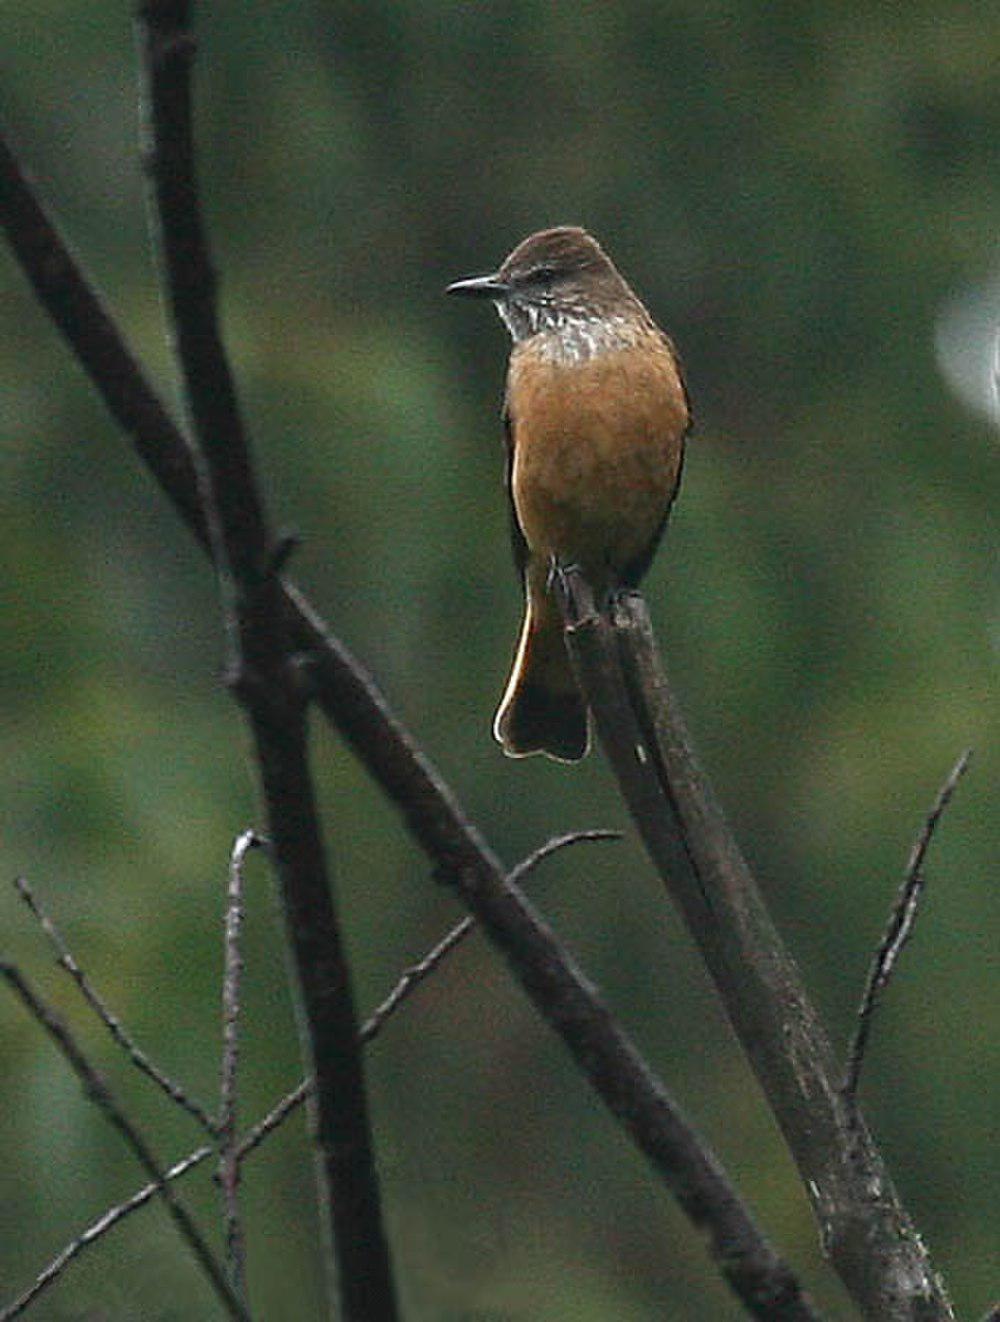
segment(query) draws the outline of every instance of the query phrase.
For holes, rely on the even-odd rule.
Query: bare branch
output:
[[[852,1297],[866,1315],[892,1322],[953,1318],[943,1286],[894,1189],[880,1155],[860,1116],[850,1118],[840,1093],[832,1048],[795,965],[778,935],[758,889],[693,754],[675,696],[669,688],[643,599],[636,593],[622,595],[613,605],[613,621],[596,610],[590,589],[576,570],[567,570],[556,580],[567,629],[566,637],[604,747],[649,854],[702,953],[730,1019],[799,1168],[819,1221],[823,1244]]]
[[[126,1116],[103,1079],[89,1062],[70,1031],[33,990],[14,965],[0,962],[0,972],[38,1023],[43,1027],[79,1078],[87,1097],[97,1105],[120,1134],[153,1182],[184,1242],[188,1245],[230,1318],[248,1319],[248,1315],[241,1302],[232,1291],[213,1253],[185,1208],[176,1198],[150,1147],[139,1131]]]
[[[220,585],[234,692],[248,717],[268,819],[268,830],[296,972],[313,1073],[316,1139],[323,1176],[321,1212],[337,1262],[336,1283],[345,1319],[396,1319],[397,1307],[388,1247],[384,1231],[349,971],[332,897],[308,760],[304,703],[297,671],[290,662],[290,642],[281,586],[273,570],[274,548],[218,323],[214,275],[201,216],[194,161],[191,78],[194,51],[189,0],[147,0],[140,12],[140,50],[143,69],[147,160],[164,264],[164,282],[187,405],[198,444],[196,459]]]
[[[223,1041],[221,1061],[220,1104],[218,1125],[219,1157],[218,1177],[223,1199],[227,1261],[233,1288],[240,1297],[245,1297],[245,1246],[238,1199],[240,1168],[237,1152],[239,1034],[243,961],[240,940],[244,912],[243,891],[243,865],[248,851],[265,843],[251,829],[241,834],[234,843],[230,864],[225,921],[223,990]]]
[[[406,969],[389,995],[372,1013],[360,1030],[362,1040],[367,1043],[375,1037],[383,1024],[416,987],[432,973],[448,954],[476,929],[476,919],[468,915],[452,928],[441,941],[420,960]],[[574,844],[587,841],[621,840],[621,832],[597,829],[574,832],[552,838],[514,867],[508,879],[519,884],[543,861],[554,853]]]
[[[861,1071],[874,1014],[883,991],[891,979],[899,956],[912,933],[924,885],[923,864],[937,825],[970,761],[973,750],[967,749],[959,758],[941,787],[912,847],[902,883],[897,893],[885,931],[871,964],[856,1019],[856,1026],[848,1052],[842,1091],[846,1100],[853,1106],[856,1102]]]
[[[299,614],[293,629],[309,658],[314,693],[321,707],[402,814],[409,830],[437,865],[437,874],[452,882],[478,920],[489,940],[504,954],[526,993],[562,1040],[595,1090],[689,1212],[677,1189],[676,1173],[686,1166],[677,1153],[677,1137],[661,1110],[662,1086],[647,1069],[590,984],[516,886],[507,884],[500,862],[462,810],[457,798],[390,708],[372,680],[339,640],[332,636],[295,588],[285,587]],[[735,1283],[741,1259],[763,1262],[772,1251],[754,1228],[748,1235],[761,1250],[738,1247],[739,1234],[731,1238],[725,1212],[718,1216],[709,1199],[693,1218],[709,1230],[715,1255],[733,1268],[728,1278],[742,1299],[741,1286]],[[777,1274],[790,1273],[783,1263]]]
[[[158,483],[169,492],[177,513],[202,546],[207,546],[207,528],[199,500],[197,477],[187,439],[143,374],[135,356],[105,306],[35,196],[31,183],[6,142],[0,137],[0,220],[11,246],[38,299],[68,343],[112,415]]]
[[[15,878],[14,887],[37,921],[56,952],[58,964],[71,976],[88,1005],[135,1066],[150,1079],[176,1104],[185,1110],[210,1134],[214,1135],[216,1131],[215,1121],[195,1099],[189,1096],[182,1086],[163,1072],[136,1043],[118,1018],[99,994],[70,951],[53,922],[41,905],[25,877]]]

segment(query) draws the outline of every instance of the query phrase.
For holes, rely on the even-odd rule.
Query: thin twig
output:
[[[852,1106],[856,1104],[860,1076],[873,1019],[882,993],[891,979],[898,959],[913,930],[924,886],[924,861],[937,826],[969,764],[973,750],[967,749],[959,758],[943,783],[912,847],[903,880],[895,898],[886,928],[870,966],[863,994],[856,1017],[856,1024],[848,1052],[842,1090],[845,1098]]]
[[[14,881],[15,888],[37,921],[56,952],[58,964],[70,975],[90,1008],[106,1028],[116,1043],[125,1051],[132,1063],[166,1094],[170,1100],[188,1112],[208,1134],[216,1135],[216,1123],[203,1107],[183,1089],[181,1085],[164,1073],[137,1044],[118,1018],[99,994],[72,954],[52,920],[42,906],[26,878],[18,877]]]
[[[68,1028],[33,990],[14,965],[0,962],[0,972],[38,1023],[44,1028],[82,1083],[86,1096],[96,1104],[121,1135],[154,1184],[183,1240],[189,1247],[229,1316],[241,1319],[249,1319],[246,1310],[229,1286],[223,1270],[189,1214],[176,1197],[144,1137],[123,1112],[106,1083],[90,1063]]]
[[[139,12],[146,158],[163,265],[163,285],[186,403],[196,441],[200,486],[220,588],[224,626],[229,646],[230,685],[250,728],[301,1007],[305,1050],[316,1081],[314,1127],[321,1223],[338,1268],[330,1287],[337,1291],[346,1321],[394,1322],[399,1310],[384,1223],[348,960],[331,891],[315,793],[309,767],[304,696],[296,667],[281,584],[274,570],[274,545],[219,324],[215,275],[203,220],[196,174],[191,83],[194,52],[190,0],[146,0]]]
[[[244,964],[240,939],[244,913],[243,890],[243,865],[248,852],[263,843],[253,830],[242,832],[234,844],[229,868],[225,920],[223,992],[223,1040],[221,1060],[220,1101],[218,1124],[219,1156],[218,1176],[223,1202],[227,1263],[233,1289],[241,1298],[245,1298],[245,1243],[239,1208],[240,1165],[237,1154],[239,1032],[241,1009],[241,987]]]
[[[16,1299],[0,1310],[0,1322],[10,1322],[26,1310],[45,1289],[54,1283],[76,1256],[101,1238],[126,1217],[152,1200],[160,1192],[160,1184],[151,1181],[125,1201],[112,1207],[71,1241],[38,1275],[33,1283]],[[216,1149],[206,1143],[163,1172],[163,1183],[174,1182],[205,1161]]]

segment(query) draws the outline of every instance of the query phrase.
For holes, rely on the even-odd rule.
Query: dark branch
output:
[[[189,1113],[208,1134],[216,1135],[216,1123],[205,1109],[176,1082],[164,1073],[142,1050],[96,990],[72,954],[51,919],[42,907],[26,879],[22,877],[15,880],[15,888],[37,921],[56,952],[59,965],[71,976],[85,1000],[99,1020],[103,1023],[114,1040],[126,1053],[133,1064],[162,1090],[170,1100]]]
[[[308,658],[317,702],[401,814],[414,838],[480,921],[487,938],[503,952],[522,987],[573,1056],[583,1074],[670,1189],[690,1187],[682,1175],[668,1100],[591,986],[518,890],[507,885],[503,866],[459,806],[457,798],[391,710],[376,685],[353,656],[328,630],[300,593],[286,583],[283,602],[291,641]],[[710,1177],[708,1186],[719,1191],[719,1212],[710,1196],[693,1200],[697,1221],[709,1230],[714,1252],[727,1264],[729,1280],[745,1293],[747,1277],[761,1281],[760,1297],[799,1294],[797,1285],[773,1287],[766,1282],[792,1279],[728,1188]],[[173,427],[168,435],[145,434],[138,452],[181,510],[198,484],[183,435]],[[58,313],[62,300],[70,296],[65,285],[46,293],[46,305],[82,358],[87,323],[76,319],[67,326]],[[118,389],[147,398],[150,390],[133,364],[133,373],[113,387],[97,372],[94,381],[114,412]],[[73,298],[82,275],[67,259],[64,268]],[[186,519],[206,545],[205,524]],[[170,464],[155,454],[161,444],[171,449]],[[24,248],[22,261],[32,260],[32,249]],[[17,187],[28,187],[18,175]]]
[[[337,1262],[336,1282],[345,1319],[396,1319],[395,1291],[382,1215],[349,970],[333,902],[308,759],[306,723],[279,581],[271,571],[273,547],[217,319],[214,275],[201,217],[194,162],[191,79],[194,49],[188,0],[148,0],[139,13],[148,163],[164,265],[164,282],[187,405],[198,446],[197,455],[230,648],[233,688],[250,724],[268,820],[268,830],[296,972],[313,1075],[316,1138],[324,1180],[322,1211]]]
[[[190,1249],[228,1316],[245,1320],[248,1316],[241,1302],[232,1291],[210,1248],[185,1208],[177,1199],[149,1146],[139,1131],[126,1116],[103,1079],[92,1066],[68,1029],[34,991],[12,964],[1,963],[0,972],[34,1018],[45,1030],[78,1077],[88,1098],[98,1106],[122,1137],[152,1181],[179,1233]]]
[[[11,246],[38,299],[66,339],[112,415],[160,486],[167,491],[182,521],[202,544],[207,546],[207,528],[199,500],[197,477],[187,439],[145,378],[133,352],[36,197],[30,182],[6,142],[0,137],[0,220]]]
[[[853,1105],[856,1101],[861,1071],[873,1018],[882,993],[892,977],[898,959],[913,930],[924,885],[923,864],[937,825],[970,761],[972,750],[968,749],[962,754],[943,783],[912,847],[902,883],[897,893],[885,931],[871,964],[856,1019],[856,1026],[848,1052],[842,1090],[846,1100]]]
[[[637,594],[624,594],[613,604],[613,619],[597,611],[587,585],[576,571],[564,571],[560,599],[567,627],[567,640],[603,745],[650,856],[701,951],[729,1017],[798,1166],[818,1218],[823,1244],[852,1297],[865,1314],[887,1320],[953,1318],[950,1304],[926,1252],[896,1194],[882,1160],[861,1118],[849,1117],[841,1095],[833,1053],[823,1026],[809,1001],[796,966],[780,940],[757,887],[696,760],[675,697],[668,685],[643,599]]]
[[[720,1272],[753,1315],[774,1319],[813,1316],[792,1275],[761,1234],[724,1172],[588,981],[517,886],[509,882],[496,887],[491,876],[466,869],[457,884],[491,939],[498,945],[538,1009],[564,1041],[584,1075],[675,1196],[684,1213],[705,1232]]]

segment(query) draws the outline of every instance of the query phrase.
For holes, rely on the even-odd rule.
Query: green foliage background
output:
[[[275,520],[304,534],[294,572],[336,630],[361,655],[493,843],[511,863],[554,831],[624,822],[599,756],[578,770],[504,761],[488,734],[518,620],[518,592],[508,560],[497,413],[506,343],[495,318],[440,296],[449,278],[491,268],[528,230],[575,221],[597,233],[681,347],[698,414],[681,498],[647,593],[698,747],[837,1041],[845,1040],[866,965],[915,831],[947,769],[968,743],[977,757],[935,844],[923,921],[875,1031],[864,1094],[896,1177],[966,1317],[982,1312],[996,1288],[997,1086],[997,453],[995,424],[951,393],[935,344],[974,364],[989,350],[965,313],[996,296],[999,12],[994,4],[752,3],[330,3],[222,0],[199,16],[198,111],[201,167],[231,346]],[[216,1086],[221,909],[229,843],[257,814],[239,719],[219,683],[223,652],[210,577],[6,257],[0,291],[3,877],[29,876],[100,988],[153,1054],[207,1100]],[[738,1316],[686,1224],[585,1088],[490,951],[477,941],[441,972],[371,1049],[369,1075],[388,1219],[409,1317],[419,1318],[723,1319]],[[819,1258],[815,1232],[789,1162],[695,957],[636,846],[580,847],[537,876],[540,901],[834,1318],[850,1312]],[[164,392],[175,388],[144,226],[130,16],[126,6],[42,0],[0,11],[4,118],[44,194]],[[0,1002],[1,1283],[9,1296],[69,1237],[142,1180],[38,1030],[8,998]],[[317,729],[315,759],[360,1006],[368,1009],[456,916],[456,908],[337,738]],[[251,1287],[263,1318],[316,1317],[321,1288],[307,1146],[297,1121],[247,1168]],[[147,1210],[71,1270],[38,1317],[211,1317],[214,1306],[160,1211]],[[244,1116],[249,1121],[298,1076],[282,940],[265,868],[251,866]],[[70,1015],[171,1160],[197,1141],[112,1055],[55,973],[40,937],[10,892],[0,902],[4,946]],[[209,1180],[187,1185],[203,1222],[216,1217]]]

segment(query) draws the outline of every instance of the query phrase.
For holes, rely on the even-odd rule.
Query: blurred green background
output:
[[[488,732],[520,615],[507,538],[497,417],[506,339],[492,314],[441,297],[448,279],[491,268],[530,229],[576,221],[597,234],[681,348],[698,417],[680,501],[647,587],[652,613],[699,750],[838,1044],[845,1041],[867,964],[914,835],[944,775],[966,744],[977,756],[933,847],[923,919],[874,1033],[863,1093],[896,1178],[965,1317],[979,1316],[996,1287],[998,718],[997,437],[986,377],[999,305],[1000,10],[992,3],[613,4],[223,3],[202,7],[197,86],[201,168],[231,347],[276,522],[304,535],[293,572],[335,629],[364,660],[496,848],[511,863],[555,831],[626,823],[599,755],[578,769],[504,761]],[[231,838],[258,818],[241,721],[219,683],[223,654],[211,577],[5,254],[0,289],[3,882],[28,875],[99,987],[153,1055],[209,1102],[216,1090],[221,911]],[[687,1224],[585,1087],[492,953],[477,939],[429,984],[371,1048],[368,1068],[388,1223],[410,1318],[728,1319],[740,1316]],[[851,1312],[824,1265],[794,1172],[677,919],[632,839],[568,852],[532,883],[542,905],[834,1318]],[[39,0],[0,11],[4,120],[37,182],[155,379],[173,403],[175,386],[145,230],[129,8]],[[142,1179],[35,1025],[9,997],[0,998],[0,1282],[9,1297],[71,1236]],[[369,1009],[456,917],[457,908],[336,737],[317,729],[315,759],[360,1008]],[[322,1289],[307,1144],[298,1118],[246,1168],[251,1293],[265,1319],[317,1316]],[[149,1208],[69,1271],[37,1317],[210,1318],[215,1306],[161,1212]],[[254,1118],[298,1076],[280,927],[265,866],[251,863],[243,1118]],[[10,889],[0,897],[3,946],[68,1014],[170,1160],[198,1137],[117,1059],[57,975],[41,937]],[[209,1179],[184,1186],[205,1224],[218,1213]]]

